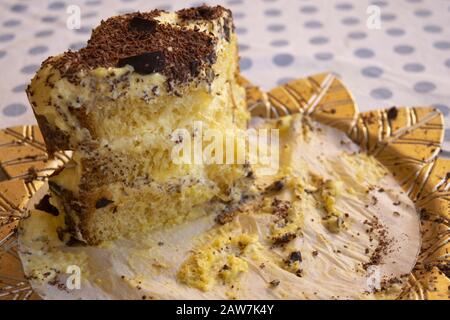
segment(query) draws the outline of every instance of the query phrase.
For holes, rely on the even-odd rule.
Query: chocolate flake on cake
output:
[[[50,197],[49,195],[45,195],[38,204],[35,205],[35,209],[40,210],[46,212],[55,216],[58,216],[59,214],[59,210],[50,203]]]
[[[145,19],[144,17],[138,16],[134,16],[130,21],[129,26],[130,30],[132,30],[142,32],[154,32],[158,23],[157,22],[156,20]]]
[[[150,52],[134,56],[119,59],[117,67],[123,67],[127,65],[133,66],[135,72],[144,75],[163,71],[165,66],[165,58],[164,53],[160,51]]]
[[[397,108],[395,106],[388,109],[387,114],[388,121],[389,120],[395,120],[397,118],[398,112]]]
[[[95,205],[96,209],[102,208],[107,206],[112,203],[114,203],[115,202],[106,198],[103,197],[98,200],[97,201]]]

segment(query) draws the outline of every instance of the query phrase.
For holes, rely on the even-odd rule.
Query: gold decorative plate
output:
[[[450,299],[450,160],[439,158],[444,132],[443,117],[436,109],[428,107],[417,108],[399,107],[362,113],[359,112],[351,94],[334,74],[319,74],[306,78],[292,81],[264,93],[245,79],[240,80],[246,89],[248,106],[253,116],[272,118],[299,112],[307,114],[317,121],[337,128],[345,132],[368,153],[373,155],[389,170],[415,203],[421,217],[422,231],[422,248],[416,265],[402,294],[399,299]],[[58,152],[53,159],[49,159],[38,126],[23,126],[0,130],[0,299],[39,299],[30,286],[23,273],[21,263],[17,254],[17,242],[16,231],[17,223],[26,211],[28,199],[39,189],[46,177],[58,167],[68,161],[70,155]]]

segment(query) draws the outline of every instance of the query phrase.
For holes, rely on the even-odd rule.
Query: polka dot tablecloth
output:
[[[155,8],[174,10],[203,3],[220,4],[232,9],[239,38],[242,73],[265,90],[294,78],[327,71],[333,71],[342,78],[354,95],[361,111],[395,105],[416,106],[436,105],[445,115],[447,128],[443,156],[450,156],[450,0],[247,0],[210,1],[156,0],[68,0],[64,1],[0,0],[0,102],[0,128],[14,125],[35,123],[34,117],[23,91],[44,58],[70,49],[77,49],[83,46],[88,38],[91,30],[100,20],[113,15],[139,10],[143,11]],[[80,7],[81,19],[80,29],[68,29],[66,22],[69,16],[67,8],[72,5]]]

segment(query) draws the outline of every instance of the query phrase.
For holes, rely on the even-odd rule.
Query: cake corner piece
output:
[[[68,232],[87,243],[92,244],[156,227],[177,223],[219,210],[240,199],[232,195],[245,193],[250,182],[247,165],[175,165],[169,156],[176,143],[171,137],[175,129],[186,128],[192,131],[195,121],[201,121],[205,127],[223,132],[229,129],[246,129],[249,114],[246,108],[245,91],[238,81],[239,67],[237,45],[231,11],[220,6],[210,7],[204,5],[171,13],[164,11],[136,12],[109,18],[94,29],[86,47],[76,51],[69,51],[45,60],[26,91],[49,151],[66,150],[74,151],[72,161],[50,178],[53,202],[66,216]]]

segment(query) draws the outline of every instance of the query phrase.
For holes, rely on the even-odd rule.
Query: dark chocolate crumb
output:
[[[387,114],[388,120],[395,120],[397,118],[398,112],[397,108],[394,106],[389,109],[388,108]]]
[[[59,214],[59,210],[50,203],[50,197],[49,195],[45,195],[37,205],[35,205],[35,209],[37,209],[51,214],[55,216],[58,216]]]
[[[302,256],[300,251],[294,251],[293,253],[292,251],[288,258],[285,262],[288,264],[290,264],[294,263],[298,261],[298,262],[302,262]]]
[[[114,203],[115,202],[106,198],[103,197],[98,200],[97,201],[95,205],[96,209],[99,209],[107,206],[112,203]]]
[[[287,233],[282,235],[278,237],[274,237],[272,240],[274,245],[277,246],[283,246],[291,241],[297,237],[297,235],[296,234],[291,232],[292,233]]]
[[[277,180],[267,187],[265,190],[266,193],[279,192],[284,188],[285,184],[283,180]]]
[[[280,282],[281,281],[276,279],[271,281],[270,282],[270,286],[273,288],[277,287],[278,285],[279,287]]]
[[[139,16],[135,16],[130,20],[129,25],[130,30],[132,30],[142,32],[154,32],[158,23],[157,22],[156,20],[152,19],[146,19],[143,17]]]

